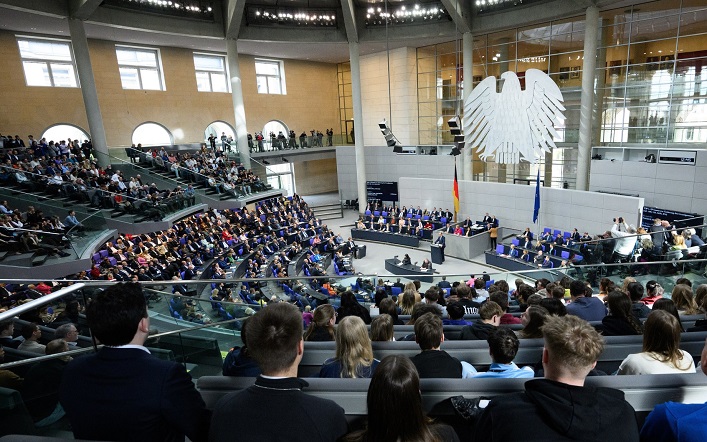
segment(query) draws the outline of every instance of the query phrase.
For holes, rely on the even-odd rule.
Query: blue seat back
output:
[[[503,254],[505,250],[505,248],[503,244],[498,244],[496,248],[496,252],[499,254]]]

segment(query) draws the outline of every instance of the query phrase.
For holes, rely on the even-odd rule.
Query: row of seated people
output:
[[[30,206],[24,211],[10,206],[7,201],[1,201],[0,206],[0,251],[17,253],[32,252],[51,255],[70,256],[64,250],[70,248],[69,232],[79,234],[84,226],[76,219],[74,210],[69,210],[63,222],[58,215],[45,216],[42,211]]]
[[[295,238],[301,227],[320,225],[307,205],[298,195],[291,200],[283,198],[261,202],[255,210],[260,216],[246,209],[220,211],[214,210],[204,214],[196,214],[175,223],[173,227],[164,231],[140,235],[121,235],[113,242],[108,243],[93,255],[94,264],[91,269],[68,277],[75,280],[145,281],[183,279],[191,279],[207,260],[219,256],[231,261],[258,248],[262,258],[252,258],[247,268],[245,277],[255,277],[266,262],[266,257],[286,246],[285,239],[263,223],[261,217],[279,219],[281,215],[285,226],[280,232],[289,231]],[[179,293],[187,291],[177,282],[173,286]],[[36,214],[31,207],[28,213],[31,220]],[[16,305],[16,300],[7,302],[6,308]],[[216,273],[227,277],[222,270]],[[6,203],[0,206],[10,210]],[[20,300],[29,299],[24,295]],[[321,234],[322,228],[318,227]]]
[[[250,439],[260,437],[281,437],[284,431],[281,426],[268,425],[267,412],[287,416],[294,402],[305,409],[317,409],[319,414],[313,419],[308,413],[294,416],[295,420],[311,429],[297,440],[311,440],[313,430],[325,440],[334,440],[349,432],[344,411],[332,402],[309,397],[293,384],[300,384],[296,377],[298,363],[309,350],[301,347],[302,331],[300,312],[285,303],[276,303],[255,314],[245,325],[247,343],[241,354],[255,362],[255,369],[263,374],[247,392],[229,394],[217,404],[211,402],[214,412],[212,417],[187,376],[178,382],[189,387],[170,397],[190,407],[182,419],[169,425],[170,434],[188,435],[194,441],[209,434],[210,440],[229,440],[234,425],[244,428],[243,437]],[[638,441],[638,430],[631,406],[625,402],[621,393],[582,385],[605,347],[600,336],[578,318],[566,317],[551,317],[543,331],[547,355],[542,357],[545,380],[534,380],[525,386],[535,399],[555,397],[562,391],[563,404],[571,408],[592,398],[593,407],[582,407],[584,419],[589,414],[603,422],[610,417],[611,429],[595,428],[601,440],[612,435]],[[384,415],[387,429],[401,406],[413,405],[421,415],[420,377],[461,377],[465,366],[444,351],[441,320],[433,313],[427,313],[415,321],[421,353],[411,358],[394,356],[380,361],[374,359],[373,351],[358,353],[355,358],[347,359],[356,345],[366,344],[367,335],[360,319],[349,315],[340,321],[336,335],[340,340],[340,357],[326,361],[322,368],[338,377],[372,377],[369,395],[383,395],[372,403],[389,400],[396,413]],[[166,396],[153,388],[148,393],[143,384],[135,385],[134,379],[102,382],[85,389],[86,371],[95,369],[100,360],[93,356],[76,361],[63,368],[58,397],[71,423],[76,438],[103,439],[108,431],[124,440],[147,434],[153,439],[165,438],[165,425],[116,426],[104,417],[106,410],[125,408],[127,392],[140,391],[149,398]],[[549,424],[538,403],[523,403],[523,432],[509,440],[522,440],[531,432],[541,440],[563,437],[579,437],[586,428],[576,426],[560,431]],[[514,335],[497,330],[487,342],[495,365],[514,368],[512,362],[519,347]],[[483,441],[503,430],[503,425],[489,422],[509,406],[504,400],[519,399],[515,395],[492,400],[477,426]],[[98,296],[88,315],[89,325],[104,311],[114,315],[116,305],[110,304],[109,297],[127,298],[125,287],[116,288]],[[177,365],[172,363],[151,364],[125,352],[142,378]],[[167,422],[152,399],[139,412],[141,417],[154,416],[161,422]],[[405,402],[385,382],[404,385],[413,400]],[[440,440],[459,440],[451,429],[433,428],[434,434],[445,434]],[[98,371],[100,378],[110,377],[112,372],[123,368],[109,365]],[[515,404],[503,418],[505,422],[511,421],[511,411],[518,420],[518,411]],[[93,404],[99,397],[102,402],[101,414],[85,404]],[[279,390],[280,401],[265,400],[273,390]],[[573,368],[572,380],[557,376],[558,371],[564,373]],[[502,373],[499,377],[517,370],[505,370],[501,367],[486,373]],[[144,342],[148,333],[136,331],[137,342]],[[107,347],[99,351],[106,356],[119,350]],[[497,337],[503,351],[497,351],[494,341]],[[111,341],[112,346],[122,346],[125,342]],[[374,410],[369,410],[371,419],[377,419]],[[109,337],[99,333],[98,339],[103,341]],[[124,302],[122,308],[129,309],[130,302]],[[371,420],[367,431],[374,432]],[[579,418],[575,411],[570,411],[573,418]],[[284,357],[295,352],[296,358]],[[370,341],[363,348],[370,351]],[[132,298],[143,296],[138,291]]]
[[[155,166],[173,174],[177,177],[191,182],[211,187],[219,193],[228,193],[235,197],[241,197],[268,190],[268,186],[256,175],[249,169],[245,169],[242,164],[227,159],[218,151],[207,150],[203,145],[200,151],[190,153],[168,152],[163,148],[159,151],[153,150],[149,157]]]
[[[157,217],[169,212],[195,203],[195,194],[193,188],[158,189],[154,183],[150,185],[143,183],[139,174],[127,180],[121,171],[113,171],[111,166],[99,167],[93,157],[84,157],[82,153],[62,155],[51,158],[42,155],[37,157],[40,151],[27,150],[6,160],[0,171],[0,182],[9,185],[17,185],[32,193],[47,193],[53,196],[67,197],[80,203],[90,204],[92,207],[116,209],[125,212],[137,213],[141,212],[149,217]]]

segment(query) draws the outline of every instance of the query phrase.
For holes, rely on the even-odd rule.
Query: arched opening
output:
[[[209,137],[213,135],[216,138],[215,142],[217,147],[218,146],[224,151],[224,136],[226,137],[226,141],[231,147],[231,149],[235,150],[236,137],[235,130],[231,125],[223,121],[214,121],[205,129],[204,136],[204,142],[209,146]]]
[[[82,141],[90,139],[89,135],[86,131],[79,127],[71,124],[59,123],[49,127],[44,131],[39,139],[45,138],[47,142],[53,141],[58,143],[62,140],[80,140]]]
[[[136,127],[132,135],[132,144],[141,144],[144,146],[163,146],[172,145],[174,140],[172,134],[167,128],[160,124],[152,122],[146,122]]]

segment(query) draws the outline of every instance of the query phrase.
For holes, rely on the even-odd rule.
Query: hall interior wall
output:
[[[166,91],[127,90],[122,88],[115,50],[116,42],[89,39],[89,47],[100,106],[109,147],[130,145],[132,132],[139,124],[150,121],[162,124],[173,134],[176,143],[198,142],[202,140],[207,126],[218,119],[234,125],[233,103],[229,93],[197,92],[192,49],[159,46]],[[254,56],[240,55],[239,59],[242,79],[246,119],[250,133],[261,130],[267,121],[278,120],[297,132],[314,129],[324,131],[330,127],[339,127],[339,115],[335,64],[283,59],[287,90],[287,95],[270,95],[257,93]],[[37,137],[50,126],[57,123],[73,124],[89,131],[81,90],[76,88],[29,87],[26,83],[14,32],[0,32],[0,55],[4,61],[3,78],[0,82],[0,93],[6,104],[0,112],[0,133],[20,134],[24,139],[29,133]]]

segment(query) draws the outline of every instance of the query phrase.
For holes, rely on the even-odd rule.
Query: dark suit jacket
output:
[[[75,359],[65,369],[60,391],[60,401],[71,423],[76,439],[142,441],[183,441],[185,435],[193,441],[207,440],[210,416],[200,395],[196,390],[189,375],[182,366],[174,362],[161,360],[140,349],[132,348],[119,349],[104,347],[97,353]]]
[[[444,248],[446,244],[446,238],[443,236],[436,238],[435,244],[437,244],[443,247]]]

